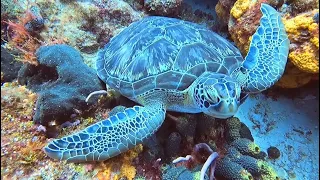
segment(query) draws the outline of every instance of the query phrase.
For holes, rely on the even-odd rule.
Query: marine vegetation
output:
[[[16,48],[21,51],[22,57],[15,58],[22,61],[37,65],[38,64],[36,59],[35,52],[40,46],[42,43],[37,32],[35,31],[40,31],[44,26],[44,20],[41,15],[39,7],[35,4],[30,4],[25,11],[24,15],[22,17],[18,17],[18,22],[12,22],[11,20],[5,21],[1,21],[7,24],[7,28],[6,32],[7,34],[8,42],[7,46]]]
[[[41,46],[56,44],[60,44],[65,43],[63,39],[56,38],[52,39],[48,39],[44,40],[39,33],[46,28],[44,19],[41,14],[41,9],[37,4],[30,1],[27,1],[26,9],[22,15],[18,17],[14,22],[10,20],[2,20],[1,23],[3,23],[6,28],[5,32],[7,41],[9,41],[5,45],[6,48],[11,50],[15,49],[19,50],[21,55],[14,58],[20,61],[25,62],[36,65],[38,65],[37,59],[35,54],[37,49]],[[17,6],[20,3],[16,2]]]

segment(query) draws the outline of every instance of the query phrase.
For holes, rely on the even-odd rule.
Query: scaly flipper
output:
[[[243,92],[260,92],[267,89],[273,85],[280,79],[283,74],[287,62],[287,58],[289,50],[289,41],[283,23],[282,23],[280,14],[274,9],[270,6],[266,4],[261,4],[261,10],[263,15],[260,20],[260,25],[254,34],[251,42],[249,51],[241,67],[235,70],[232,74],[241,84]]]
[[[60,160],[67,160],[67,162],[101,161],[105,160],[124,152],[138,144],[151,135],[161,126],[165,118],[165,110],[162,104],[154,102],[148,106],[135,106],[131,108],[127,108],[123,111],[112,116],[107,119],[94,124],[79,132],[62,138],[51,141],[44,149],[45,152],[49,157]]]

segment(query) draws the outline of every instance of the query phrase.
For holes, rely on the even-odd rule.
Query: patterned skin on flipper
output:
[[[274,9],[270,6],[266,4],[261,4],[261,10],[263,15],[260,20],[260,25],[252,37],[249,51],[241,67],[240,67],[233,72],[232,76],[236,78],[241,84],[243,92],[251,93],[258,92],[265,90],[273,85],[280,79],[283,74],[287,62],[287,58],[289,50],[289,40],[285,31],[284,25],[282,23],[280,14]]]
[[[92,125],[77,133],[58,139],[51,141],[44,149],[45,153],[52,158],[62,160],[67,160],[67,162],[103,161],[126,151],[141,142],[155,132],[161,125],[165,117],[165,110],[162,104],[155,102],[146,107],[136,106],[131,108],[127,108],[122,112],[117,113],[116,115],[112,116],[107,119]]]

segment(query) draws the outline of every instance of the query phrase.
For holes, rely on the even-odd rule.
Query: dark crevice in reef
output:
[[[41,90],[40,86],[44,84],[44,83],[56,81],[59,77],[56,67],[49,67],[45,65],[41,65],[35,66],[30,64],[26,64],[20,69],[19,73],[19,77],[18,78],[19,84],[23,84],[34,91],[37,92]]]

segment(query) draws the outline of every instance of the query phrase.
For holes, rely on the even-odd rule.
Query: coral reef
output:
[[[136,147],[121,155],[106,161],[100,163],[98,168],[100,169],[97,174],[96,176],[99,180],[116,179],[114,180],[126,179],[131,180],[135,177],[137,172],[136,168],[132,163],[133,160],[138,157],[138,154],[143,151],[143,146],[141,145],[137,145]]]
[[[115,0],[105,1],[92,1],[91,3],[83,1],[73,1],[65,3],[66,2],[60,3],[61,2],[40,0],[36,2],[42,10],[44,17],[50,22],[47,26],[46,30],[41,32],[41,36],[45,39],[51,39],[57,37],[69,45],[79,50],[83,56],[85,61],[90,67],[95,68],[94,62],[96,58],[96,54],[99,48],[103,46],[115,35],[122,29],[130,24],[130,23],[138,20],[145,16],[143,12],[135,11],[127,2]]]
[[[89,108],[94,103],[86,103],[85,101],[86,97],[89,93],[103,88],[103,86],[98,79],[94,70],[86,66],[82,61],[80,54],[76,50],[69,46],[65,45],[54,45],[50,46],[45,46],[40,48],[37,52],[37,58],[40,65],[36,67],[26,63],[19,73],[19,81],[21,84],[25,84],[34,91],[38,93],[39,97],[37,101],[36,111],[33,120],[35,123],[39,123],[43,125],[48,125],[50,121],[57,120],[56,123],[60,124],[69,119],[71,114],[78,114],[78,111],[83,111]]]
[[[315,77],[314,73],[319,73],[319,28],[315,18],[319,11],[319,7],[316,1],[303,1],[286,2],[284,5],[282,1],[261,0],[257,1],[247,0],[237,0],[229,13],[231,14],[228,25],[231,36],[237,46],[241,51],[243,55],[247,54],[251,39],[251,37],[259,24],[259,20],[261,16],[259,9],[261,3],[268,3],[282,10],[282,20],[285,26],[290,42],[289,62],[287,63],[286,70],[283,76],[275,85],[285,88],[295,88],[300,87],[308,83]]]
[[[180,151],[181,139],[181,137],[179,133],[177,132],[172,132],[169,136],[167,142],[166,140],[165,151],[166,155],[170,157],[176,157]]]
[[[203,165],[200,172],[200,178],[201,180],[205,179],[206,175],[207,169],[209,169],[209,174],[210,174],[209,178],[212,179],[214,179],[214,175],[216,164],[216,162],[219,156],[218,153],[213,151],[210,146],[205,143],[199,143],[198,145],[197,143],[193,149],[193,150],[195,154],[193,155],[188,155],[185,157],[179,157],[173,161],[174,164],[182,162],[194,163],[196,163],[198,154],[200,154],[200,150],[203,149],[209,153],[210,154],[209,156]],[[209,168],[210,166],[210,170]]]
[[[260,147],[256,144],[248,139],[244,138],[239,138],[232,142],[231,145],[232,146],[238,150],[241,153],[245,155],[249,155],[254,156],[260,153]]]
[[[240,136],[241,138],[245,138],[250,140],[253,141],[254,141],[254,139],[249,128],[243,123],[241,121]]]
[[[10,0],[3,0],[1,3],[1,20],[3,20],[3,17],[6,16],[9,18],[7,19],[14,19],[18,17],[21,14],[25,12],[23,7],[21,6],[20,2],[22,2],[22,0],[18,0],[14,1]]]
[[[230,158],[226,157],[222,159],[221,159],[217,162],[216,173],[216,177],[219,178],[229,179],[248,180],[253,180],[253,176],[246,170],[240,165],[230,160]]]
[[[237,0],[219,0],[216,6],[215,5],[215,10],[219,18],[222,23],[223,26],[227,26],[229,20],[230,12],[230,11],[232,7],[236,1]]]
[[[197,167],[193,168],[195,169],[190,170],[183,166],[179,166],[175,167],[175,166],[168,165],[163,167],[163,172],[162,179],[165,180],[200,180],[199,168]],[[208,180],[209,178],[206,174],[205,177],[204,176],[203,180]]]
[[[35,22],[42,21],[41,26],[39,26],[39,29],[43,27],[43,20],[41,16],[39,19],[40,13],[38,16],[34,16],[31,12],[28,6],[28,8],[23,16],[19,17],[19,19],[16,23],[9,20],[8,21],[4,21],[7,25],[6,31],[8,42],[5,46],[6,48],[11,50],[14,48],[18,49],[21,53],[22,55],[16,58],[16,59],[21,61],[26,62],[37,65],[38,63],[36,58],[35,55],[36,50],[39,48],[43,41],[39,40],[38,34],[36,34],[33,28],[36,26],[31,24],[37,24],[33,22]],[[36,8],[35,6],[31,6],[30,8]]]
[[[2,130],[1,149],[1,177],[7,179],[149,179],[209,179],[210,173],[204,174],[201,170],[203,162],[212,170],[212,166],[217,162],[214,173],[217,178],[244,179],[252,179],[260,176],[261,179],[272,179],[277,176],[271,166],[262,160],[265,156],[262,151],[258,152],[249,128],[235,117],[225,120],[215,119],[204,114],[194,115],[174,113],[170,113],[161,129],[144,143],[127,152],[106,161],[78,164],[54,161],[46,156],[40,149],[49,141],[48,137],[62,137],[78,131],[127,107],[131,106],[135,103],[122,96],[111,94],[107,96],[93,96],[86,100],[87,94],[104,88],[96,76],[94,71],[86,66],[93,67],[97,51],[125,27],[147,15],[159,15],[172,16],[206,25],[211,29],[216,30],[221,24],[217,22],[211,6],[204,4],[205,8],[188,4],[190,1],[172,0],[146,1],[141,0],[77,1],[71,0],[51,1],[39,0],[34,4],[25,5],[18,0],[1,3],[2,12],[1,17],[5,17],[5,27],[10,26],[9,37],[12,43],[6,43],[6,28],[1,28],[5,47],[12,54],[21,47],[28,52],[28,56],[15,58],[38,65],[25,64],[19,72],[19,83],[24,84],[34,92],[29,91],[25,86],[20,86],[16,83],[4,83],[1,89],[2,96],[1,101],[2,108],[1,119]],[[260,15],[254,16],[255,11],[247,12],[252,8],[258,7],[260,0],[257,4],[244,0],[240,0],[235,5],[232,14],[237,16],[241,26],[234,26],[239,30],[242,25],[240,20],[249,14],[254,21],[254,26],[246,25],[247,30],[240,32],[235,37],[241,37],[241,43],[247,43],[250,36],[248,32],[253,32]],[[216,11],[226,26],[229,19],[229,12],[236,0],[221,1],[216,6]],[[2,81],[12,81],[16,76],[16,71],[21,63],[17,61],[6,63],[11,71],[1,69]],[[306,12],[303,8],[310,10],[311,2],[305,6],[293,1],[289,6],[293,11],[298,13],[287,17],[288,22],[296,17],[300,13]],[[203,152],[202,148],[194,151],[193,147],[200,142],[206,142],[209,148],[219,153],[219,159],[211,152]],[[184,156],[190,152],[194,159],[178,163],[174,166],[169,161],[178,156]],[[315,49],[317,42],[316,33],[310,35],[311,49],[302,49],[308,52]],[[314,23],[317,19],[317,13],[312,12],[304,17],[313,18],[313,22],[307,26],[315,29]],[[47,46],[63,42],[75,48],[64,45]],[[293,68],[297,69],[301,78],[301,70],[292,63]],[[45,125],[34,125],[32,121]],[[298,35],[299,42],[303,41]],[[234,153],[229,155],[233,148]],[[307,77],[301,79],[305,82]],[[311,78],[310,73],[305,73]],[[280,6],[277,2],[274,6]],[[116,106],[111,110],[107,109]],[[40,45],[45,45],[39,49]]]
[[[1,72],[2,76],[1,79],[1,83],[6,82],[10,82],[17,78],[19,69],[21,68],[22,64],[20,61],[15,61],[13,55],[10,54],[5,48],[1,47]]]
[[[146,11],[152,15],[170,16],[174,17],[178,16],[181,12],[182,0],[144,0],[144,7]]]
[[[240,138],[241,136],[240,131],[241,127],[241,123],[239,119],[235,117],[231,117],[233,118],[228,118],[226,121],[226,125],[228,129],[228,131],[226,131],[227,135],[226,135],[229,142],[231,142],[235,140]]]
[[[246,55],[249,49],[250,42],[250,38],[254,33],[258,26],[261,15],[260,9],[261,3],[265,2],[265,0],[256,1],[248,0],[238,0],[231,9],[230,14],[230,18],[228,24],[229,32],[231,35],[231,37],[243,55]]]
[[[34,170],[34,166],[38,165],[37,161],[43,159],[44,155],[41,151],[42,146],[44,146],[46,137],[44,135],[36,131],[36,126],[32,122],[33,107],[34,108],[37,95],[26,89],[26,86],[20,86],[16,82],[12,83],[4,83],[1,87],[1,178],[10,178],[15,172],[28,173],[32,172]]]
[[[261,159],[257,155],[261,153],[257,151],[257,145],[253,144],[253,142],[247,139],[240,138],[231,143],[227,149],[225,156],[217,161],[216,174],[217,177],[231,179],[251,179],[260,178],[266,180],[275,180],[280,179],[272,166],[262,159]]]
[[[319,28],[318,23],[315,22],[313,18],[319,12],[319,8],[311,11],[299,14],[293,17],[289,15],[285,16],[283,21],[291,43],[291,46],[289,56],[290,61],[297,67],[302,71],[308,73],[319,73]]]
[[[174,117],[169,114],[167,116],[171,118],[169,119],[174,119],[174,120],[176,124],[176,128],[179,133],[190,143],[193,143],[194,139],[194,137],[197,125],[197,121],[189,116],[187,115],[181,116],[177,118]]]
[[[29,32],[33,32],[41,30],[44,26],[44,20],[40,12],[40,8],[36,5],[31,5],[29,9],[28,7],[27,13],[29,17],[30,16],[29,20],[24,24],[25,29]]]
[[[264,178],[262,179],[277,179],[277,175],[273,168],[266,162],[262,160],[258,159],[256,159],[253,157],[247,155],[243,155],[233,147],[230,147],[228,150],[226,157],[230,158],[230,160],[240,165],[250,173],[255,176],[260,176]]]

